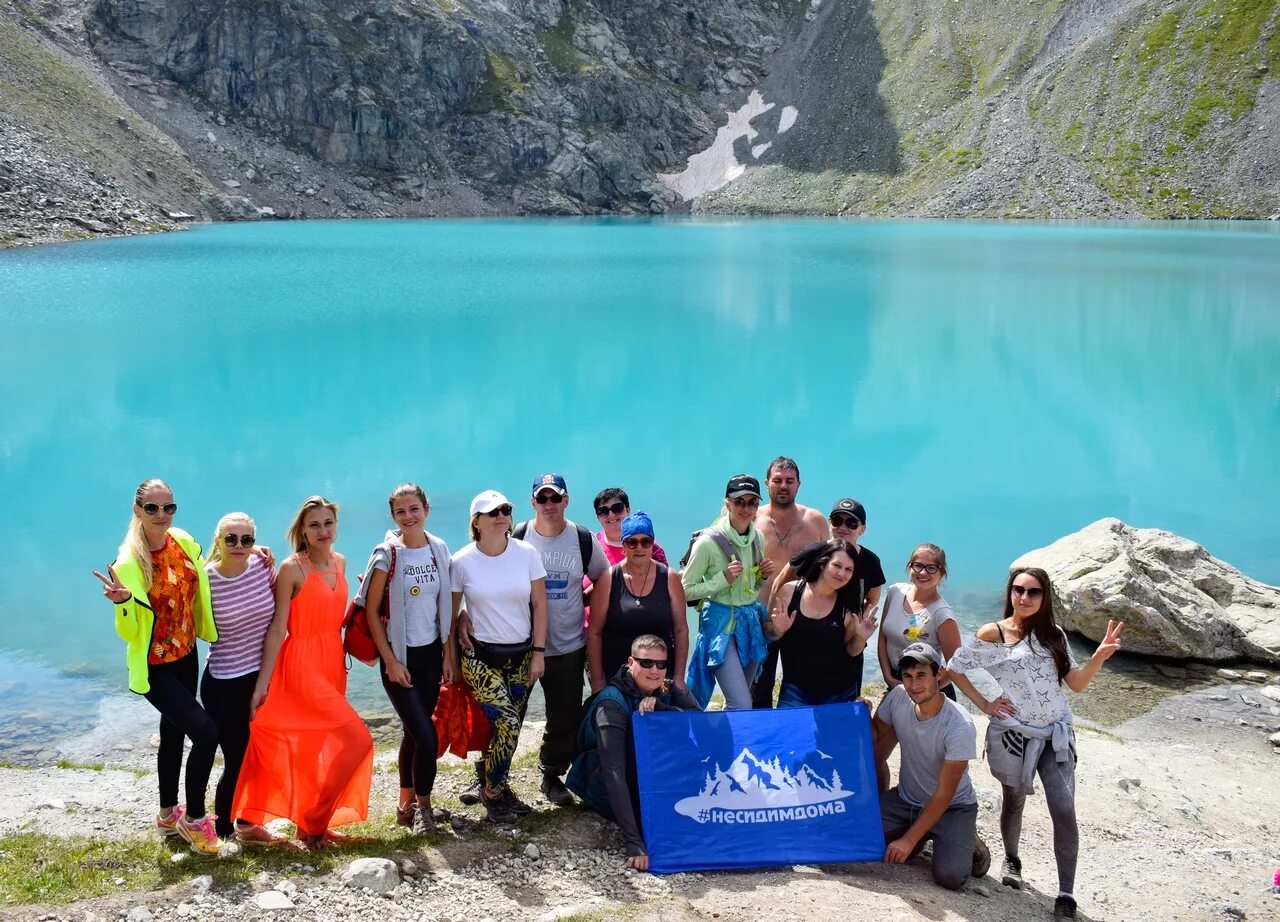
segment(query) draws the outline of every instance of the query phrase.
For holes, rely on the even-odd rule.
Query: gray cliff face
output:
[[[714,133],[718,99],[761,79],[765,55],[778,46],[787,24],[784,5],[714,0],[685,4],[638,0],[532,0],[524,3],[385,0],[354,4],[346,0],[96,0],[85,19],[93,49],[103,61],[174,83],[215,111],[304,146],[325,163],[437,179],[453,176],[475,182],[511,209],[528,212],[665,210],[675,199],[652,177],[678,163]]]

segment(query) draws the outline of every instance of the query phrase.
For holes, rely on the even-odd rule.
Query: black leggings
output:
[[[399,775],[401,788],[412,788],[418,797],[430,797],[437,772],[438,739],[432,717],[439,695],[442,672],[442,645],[440,639],[428,645],[406,648],[406,667],[413,685],[407,688],[388,680],[385,667],[380,661],[380,672],[383,686],[403,725],[404,731],[399,752]]]
[[[225,838],[231,835],[234,830],[231,813],[234,794],[249,741],[249,707],[259,674],[256,670],[246,675],[229,679],[222,679],[212,676],[207,665],[200,684],[201,700],[205,709],[217,726],[218,742],[223,754],[224,768],[215,793],[216,830],[219,836]]]
[[[177,806],[185,736],[192,740],[192,748],[186,764],[185,785],[187,817],[195,821],[204,817],[206,792],[218,744],[218,730],[214,721],[196,699],[199,668],[197,652],[193,649],[188,655],[174,662],[148,665],[148,676],[150,689],[144,696],[161,715],[157,761],[160,802],[161,809]]]

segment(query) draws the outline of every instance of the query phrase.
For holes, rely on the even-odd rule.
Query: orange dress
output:
[[[279,651],[267,698],[251,722],[249,744],[236,790],[232,816],[259,824],[283,817],[296,823],[300,837],[322,835],[327,829],[367,819],[373,762],[373,740],[364,722],[345,699],[346,679],[341,630],[347,599],[347,582],[335,564],[336,584],[332,590],[305,554],[294,555],[305,574],[303,585],[289,607],[288,634]]]

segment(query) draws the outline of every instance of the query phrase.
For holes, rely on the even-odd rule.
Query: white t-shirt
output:
[[[886,638],[888,662],[895,669],[905,647],[912,643],[925,642],[944,655],[938,633],[943,624],[956,619],[955,612],[941,595],[927,606],[925,611],[916,613],[908,612],[904,608],[905,594],[912,586],[908,583],[895,583],[887,588],[880,629]]]
[[[540,554],[529,543],[510,537],[505,551],[495,558],[481,552],[474,542],[461,549],[453,558],[451,577],[452,591],[463,593],[474,636],[479,640],[490,643],[512,644],[528,641],[533,630],[530,606],[532,581],[547,577]]]
[[[396,548],[397,581],[401,588],[406,631],[406,645],[415,647],[428,645],[439,639],[438,609],[439,574],[435,556],[428,544],[419,549],[400,546]],[[389,554],[375,552],[374,568],[387,572],[389,565]]]

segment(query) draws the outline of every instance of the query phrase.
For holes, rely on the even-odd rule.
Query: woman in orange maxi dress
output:
[[[344,558],[331,550],[337,527],[337,506],[316,495],[304,502],[288,532],[297,553],[282,565],[276,583],[276,613],[265,640],[262,666],[250,708],[250,740],[234,799],[233,815],[259,825],[283,817],[296,823],[299,838],[308,846],[320,845],[326,838],[341,838],[331,828],[367,819],[374,744],[365,723],[346,701],[346,678],[341,631],[347,600]]]

